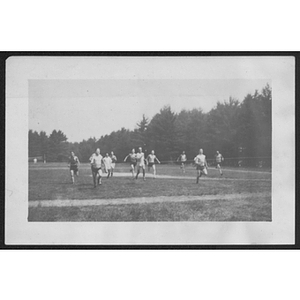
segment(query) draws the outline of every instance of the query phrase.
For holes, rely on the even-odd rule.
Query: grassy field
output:
[[[158,178],[154,179],[150,173],[146,172],[146,181],[142,181],[141,174],[139,180],[132,180],[128,164],[117,164],[115,177],[109,179],[103,178],[101,186],[94,188],[89,165],[84,163],[80,168],[80,175],[73,186],[70,182],[69,171],[66,164],[29,164],[29,202],[39,201],[37,206],[29,208],[29,221],[271,221],[271,173],[267,171],[239,169],[224,169],[224,176],[221,177],[216,169],[209,169],[208,178],[201,178],[199,184],[195,184],[195,168],[188,166],[184,175],[177,165],[157,165]],[[80,206],[60,207],[55,206],[43,207],[43,200],[73,200],[81,200],[96,199],[100,202],[106,199],[124,199],[124,204],[87,205],[82,201]],[[126,203],[125,199],[140,198],[139,203]],[[143,197],[153,199],[152,203],[143,203]],[[177,203],[175,199],[186,196],[187,200]],[[170,201],[155,201],[161,197],[169,197]],[[216,195],[218,199],[211,200],[205,199],[210,195]],[[224,199],[225,195],[230,195],[230,199]],[[188,199],[189,195],[194,197],[192,201]],[[255,195],[259,192],[260,196]]]

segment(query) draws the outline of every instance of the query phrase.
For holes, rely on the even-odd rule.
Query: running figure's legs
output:
[[[101,185],[101,177],[102,179],[101,174],[101,170],[98,170],[97,174],[98,180],[98,185]]]
[[[133,164],[132,163],[131,168],[132,178],[134,179],[135,178],[135,174],[134,169],[135,168]]]
[[[93,178],[94,188],[96,188],[97,184],[100,185],[101,185],[101,180],[102,174],[101,169],[97,171],[98,170],[93,170],[92,168],[92,172]]]
[[[197,170],[197,174],[196,183],[198,184],[199,183],[199,179],[202,175],[202,171],[201,170]]]
[[[94,187],[96,187],[96,186],[97,172],[93,170],[92,171],[93,179]]]
[[[70,170],[70,173],[72,184],[74,184],[74,171],[72,170]]]
[[[219,171],[221,176],[223,175],[223,174],[220,164],[217,164],[217,167]]]
[[[185,163],[182,163],[181,166],[182,172],[185,173]]]
[[[156,169],[155,165],[152,166],[153,170],[153,178],[156,178]]]
[[[135,179],[138,179],[138,176],[140,172],[140,167],[137,167],[137,173]]]
[[[75,171],[74,172],[73,179],[75,174],[78,179],[79,175],[79,170],[78,169]]]

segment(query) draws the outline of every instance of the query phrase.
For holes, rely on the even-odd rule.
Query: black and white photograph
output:
[[[272,133],[271,115],[272,89],[270,80],[208,79],[136,79],[70,80],[29,80],[29,129],[28,133],[29,193],[29,221],[196,221],[272,221],[271,181],[272,169],[271,159]]]
[[[57,243],[124,243],[128,244],[145,243],[247,244],[292,243],[294,238],[294,206],[292,173],[287,171],[294,163],[294,158],[286,154],[293,149],[293,122],[295,61],[293,57],[251,56],[218,56],[214,57],[196,56],[164,56],[34,57],[10,57],[7,61],[7,103],[9,144],[8,159],[11,163],[7,176],[10,194],[6,197],[7,232],[12,241]],[[10,222],[16,212],[22,215],[22,221]],[[19,232],[17,228],[25,222],[29,233]],[[20,173],[15,173],[19,159],[22,161]],[[17,197],[19,202],[12,202],[11,197]],[[48,232],[47,236],[41,236],[41,232]],[[24,147],[20,153],[20,142]],[[286,198],[282,203],[282,192]]]
[[[0,274],[2,299],[95,299],[212,299],[294,299],[299,292],[300,208],[298,198],[298,181],[299,85],[300,71],[299,8],[292,2],[251,1],[247,3],[236,1],[131,1],[45,2],[16,0],[2,2],[0,58],[0,84],[2,112],[2,176],[3,196],[0,202]]]

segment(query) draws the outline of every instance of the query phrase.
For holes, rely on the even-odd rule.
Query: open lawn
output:
[[[80,168],[80,175],[73,186],[70,182],[69,171],[66,164],[41,164],[29,164],[29,221],[271,221],[271,173],[263,170],[229,169],[224,169],[224,174],[222,178],[216,169],[210,168],[207,177],[201,178],[199,184],[195,183],[195,168],[189,165],[183,175],[178,165],[157,165],[157,178],[153,179],[150,173],[146,172],[146,181],[142,181],[142,176],[137,180],[132,180],[128,164],[118,164],[113,178],[103,178],[102,185],[94,188],[89,164],[82,164]]]

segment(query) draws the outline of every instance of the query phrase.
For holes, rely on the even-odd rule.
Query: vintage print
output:
[[[272,81],[265,79],[252,80],[230,79],[134,79],[74,80],[29,80],[29,128],[28,133],[29,193],[29,221],[106,221],[132,221],[136,222],[163,221],[272,221],[271,183],[272,165]]]
[[[7,60],[6,111],[6,200],[5,204],[6,238],[7,243],[36,244],[151,245],[270,244],[288,244],[294,242],[295,226],[295,122],[295,61],[294,57],[246,56],[103,56],[12,57]]]

